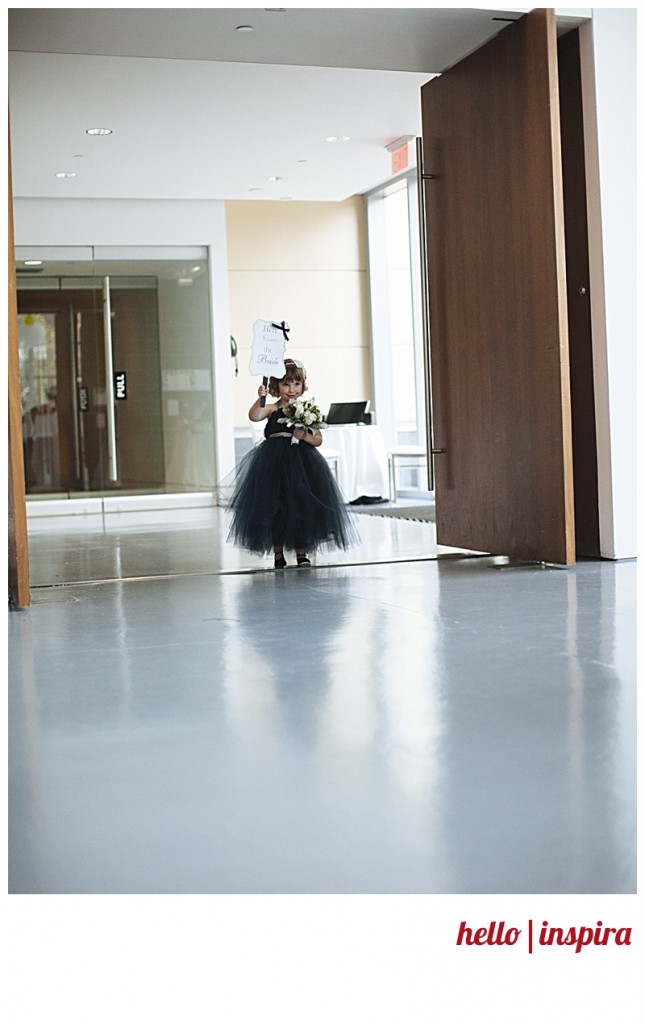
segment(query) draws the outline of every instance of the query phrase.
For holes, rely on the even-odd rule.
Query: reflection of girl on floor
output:
[[[339,488],[326,462],[316,449],[324,442],[320,429],[312,433],[300,427],[289,427],[279,421],[287,404],[307,391],[305,367],[294,359],[284,359],[285,375],[280,379],[269,377],[268,388],[260,386],[257,399],[249,410],[249,420],[256,422],[266,420],[264,440],[243,458],[237,471],[234,492],[229,506],[233,513],[230,538],[249,551],[261,554],[273,551],[275,568],[286,567],[285,549],[295,549],[298,567],[305,567],[311,564],[307,554],[328,543],[345,549],[356,540]],[[262,405],[267,393],[276,398],[278,402]],[[294,436],[299,444],[291,444]]]

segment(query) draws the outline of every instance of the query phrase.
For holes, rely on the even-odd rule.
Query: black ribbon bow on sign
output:
[[[288,324],[284,320],[279,324],[271,322],[271,326],[282,331],[286,342],[289,340],[288,335],[290,328]]]

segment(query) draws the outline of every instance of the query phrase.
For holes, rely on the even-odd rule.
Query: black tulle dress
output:
[[[328,544],[345,549],[357,541],[342,495],[325,459],[316,448],[306,441],[292,445],[292,429],[277,421],[284,414],[282,409],[278,409],[268,418],[264,433],[265,439],[243,457],[236,471],[234,489],[228,505],[234,515],[228,539],[254,553],[269,553],[276,547],[313,552]]]

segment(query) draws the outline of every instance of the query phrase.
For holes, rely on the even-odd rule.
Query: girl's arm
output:
[[[258,389],[258,398],[253,404],[249,410],[248,417],[251,421],[259,422],[270,416],[275,409],[276,404],[260,406],[260,399],[267,396],[268,390],[262,384]]]

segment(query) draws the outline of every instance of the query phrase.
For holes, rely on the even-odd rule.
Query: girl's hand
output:
[[[266,397],[269,393],[267,389],[263,384],[258,389],[258,397],[249,410],[248,417],[252,422],[259,422],[269,417],[276,407],[271,404],[262,404],[262,399]]]
[[[301,441],[305,440],[314,447],[321,446],[323,438],[319,430],[318,429],[314,434],[302,427],[296,427],[293,432],[294,437]]]

